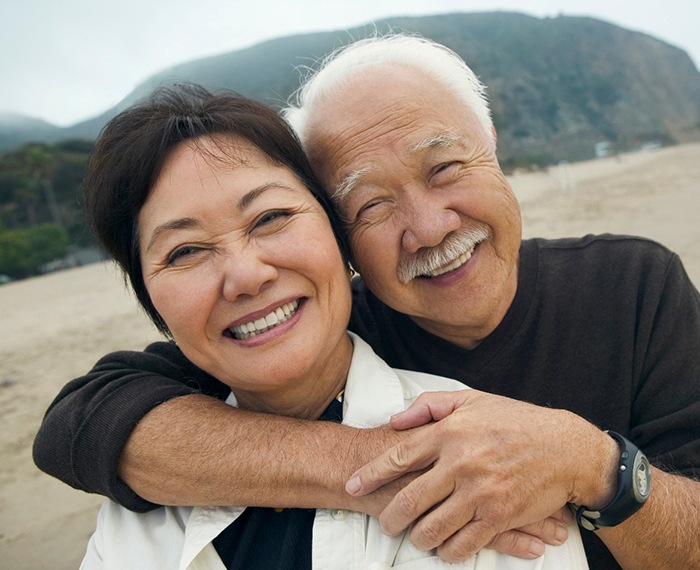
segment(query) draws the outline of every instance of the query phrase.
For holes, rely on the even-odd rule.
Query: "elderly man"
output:
[[[35,459],[42,468],[79,488],[105,493],[133,509],[151,506],[131,493],[160,504],[236,504],[350,508],[380,515],[386,532],[396,533],[415,521],[410,538],[420,548],[439,547],[441,558],[462,559],[488,544],[525,556],[536,556],[542,546],[538,535],[557,540],[535,524],[568,503],[576,508],[591,568],[700,568],[700,484],[691,478],[700,476],[700,298],[674,253],[643,239],[608,236],[521,242],[519,205],[497,163],[495,136],[481,85],[459,58],[433,43],[399,36],[360,42],[331,59],[300,93],[300,108],[286,111],[322,180],[333,194],[350,237],[355,265],[363,279],[355,282],[353,327],[393,366],[452,376],[479,390],[425,395],[389,429],[355,431],[339,426],[324,426],[233,411],[204,394],[222,397],[221,390],[205,375],[184,365],[175,346],[161,342],[142,353],[116,353],[105,358],[86,376],[68,384],[48,413],[35,444]],[[523,532],[498,533],[522,526]]]

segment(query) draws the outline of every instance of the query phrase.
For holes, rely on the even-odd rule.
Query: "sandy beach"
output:
[[[10,570],[66,570],[78,568],[102,498],[74,490],[38,471],[31,460],[31,445],[45,410],[66,381],[86,372],[102,354],[119,349],[140,349],[159,336],[124,287],[120,274],[111,264],[97,264],[0,286],[0,415],[3,427],[0,440],[0,568]],[[517,173],[509,178],[522,204],[525,236],[555,237],[607,232],[641,235],[660,241],[679,254],[693,282],[700,286],[700,158],[700,143],[643,151],[607,158],[553,167],[544,172]]]

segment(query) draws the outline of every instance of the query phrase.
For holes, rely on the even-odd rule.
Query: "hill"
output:
[[[45,128],[43,140],[49,142],[65,138],[94,138],[109,118],[158,86],[177,81],[198,82],[210,88],[228,88],[279,107],[299,85],[299,66],[311,66],[317,59],[347,41],[391,28],[418,33],[448,46],[461,55],[488,86],[499,139],[499,155],[506,168],[528,163],[544,164],[593,157],[595,143],[607,140],[613,149],[623,151],[647,144],[670,144],[700,140],[700,74],[685,52],[647,35],[590,18],[561,16],[541,19],[513,12],[395,18],[350,30],[301,35],[275,39],[244,49],[175,66],[149,78],[116,107],[99,116],[68,128]],[[9,133],[0,122],[0,149],[7,149],[38,137],[41,130]]]
[[[63,129],[40,119],[29,117],[14,113],[0,113],[0,152],[7,150],[11,150],[26,142],[33,141],[49,141],[58,140],[63,137]]]

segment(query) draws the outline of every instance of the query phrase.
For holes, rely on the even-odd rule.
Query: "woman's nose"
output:
[[[254,251],[245,251],[235,255],[229,253],[222,263],[223,273],[223,297],[232,302],[242,296],[254,296],[262,292],[266,285],[273,282],[278,277],[278,270],[274,265],[266,261],[260,252]]]

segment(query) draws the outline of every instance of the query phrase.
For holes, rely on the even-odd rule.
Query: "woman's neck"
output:
[[[309,371],[303,380],[273,392],[255,392],[232,389],[239,408],[248,410],[286,416],[308,420],[315,420],[319,418],[329,405],[345,387],[352,358],[353,348],[351,338],[346,334],[326,362],[317,364],[314,369]]]

